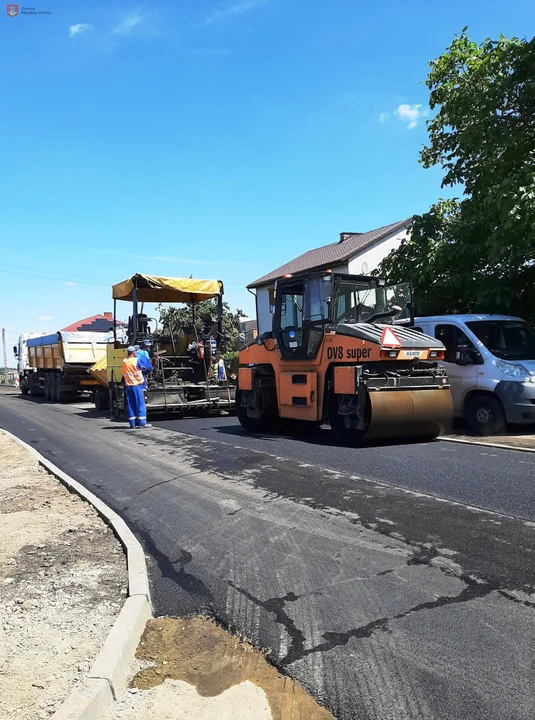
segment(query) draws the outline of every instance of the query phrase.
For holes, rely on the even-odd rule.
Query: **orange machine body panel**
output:
[[[286,372],[281,372],[277,386],[279,417],[316,421],[318,418],[317,393],[317,380],[318,376],[316,372]]]
[[[243,390],[252,390],[253,386],[252,369],[248,367],[246,368],[239,368],[238,373],[238,383],[239,387]]]
[[[337,394],[355,394],[356,390],[356,374],[354,366],[336,366],[334,369],[334,392]]]

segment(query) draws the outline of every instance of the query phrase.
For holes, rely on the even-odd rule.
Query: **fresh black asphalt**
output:
[[[129,431],[85,407],[50,405],[9,395],[0,397],[0,426],[24,439],[121,513],[144,544],[148,555],[155,613],[177,615],[205,611],[268,651],[275,664],[298,679],[341,720],[487,719],[530,720],[535,716],[533,677],[535,527],[534,514],[535,454],[447,443],[385,445],[353,450],[336,447],[328,433],[253,437],[242,434],[234,418],[159,421],[155,429]]]
[[[232,416],[200,419],[166,420],[155,424],[167,429],[288,458],[296,462],[308,463],[349,474],[355,474],[384,483],[535,521],[535,454],[443,441],[431,443],[388,443],[355,449],[337,446],[329,430],[323,429],[311,433],[307,431],[273,435],[248,435]]]

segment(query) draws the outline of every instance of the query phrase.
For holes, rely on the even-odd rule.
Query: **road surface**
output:
[[[534,569],[535,547],[535,454],[442,442],[383,446],[352,450],[335,447],[328,433],[298,437],[245,436],[232,418],[159,422],[154,429],[129,431],[83,406],[49,405],[11,395],[0,397],[0,426],[22,437],[118,511],[141,539],[148,553],[155,612],[176,615],[205,610],[264,649],[278,666],[308,687],[340,720],[487,719],[527,720],[535,717],[533,646],[535,624]]]

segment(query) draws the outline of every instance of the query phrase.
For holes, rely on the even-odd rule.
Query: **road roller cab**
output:
[[[445,349],[441,342],[412,329],[413,315],[411,286],[407,283],[390,286],[381,278],[335,273],[327,271],[283,277],[276,285],[272,330],[261,335],[240,352],[237,403],[238,418],[244,427],[252,431],[275,429],[279,418],[320,424],[328,421],[338,439],[347,444],[358,444],[366,438],[412,436],[433,438],[443,432],[452,415],[452,401],[446,372],[440,364]]]

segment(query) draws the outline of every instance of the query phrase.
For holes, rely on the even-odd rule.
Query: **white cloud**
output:
[[[42,321],[49,321],[53,319],[53,317],[48,315],[42,315],[44,316],[39,316],[38,319]]]
[[[401,122],[406,123],[409,130],[415,128],[421,118],[427,115],[427,109],[422,109],[422,104],[416,104],[412,105],[403,103],[398,106],[394,113]]]
[[[67,281],[66,284],[68,286],[73,286],[76,284],[72,281]]]
[[[390,113],[386,112],[382,112],[384,113],[380,113],[379,118],[379,122],[383,124],[387,121],[388,118]]]
[[[129,11],[124,17],[121,21],[113,30],[113,34],[126,36],[130,35],[133,29],[142,22],[144,18],[142,14],[138,11]]]
[[[220,9],[216,10],[205,18],[200,25],[203,26],[211,25],[229,17],[241,15],[257,8],[267,3],[270,0],[241,0],[240,2],[236,2]]]
[[[91,31],[95,28],[91,23],[79,23],[69,27],[69,34],[72,38],[77,35]]]

